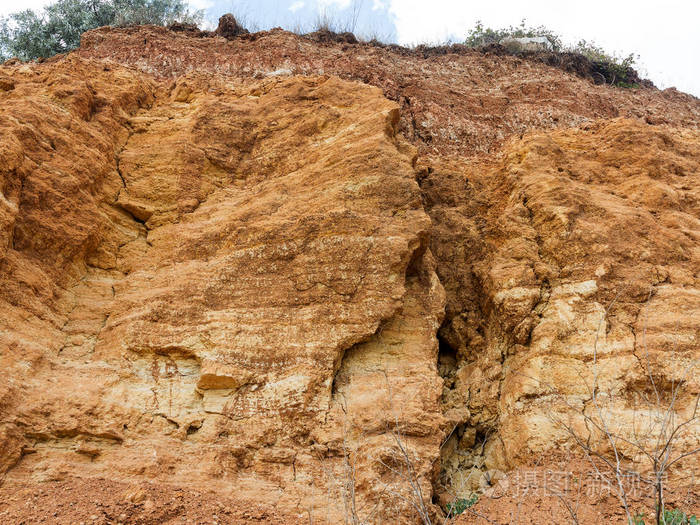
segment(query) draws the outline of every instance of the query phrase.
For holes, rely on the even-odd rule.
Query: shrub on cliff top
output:
[[[553,52],[559,54],[571,53],[583,56],[590,62],[590,68],[596,80],[621,87],[637,87],[640,81],[634,66],[639,56],[632,54],[623,56],[605,51],[603,48],[590,41],[581,40],[574,46],[564,46],[560,35],[545,26],[528,26],[523,19],[520,25],[497,29],[486,27],[479,21],[468,32],[464,44],[469,47],[478,48],[497,44],[504,38],[544,37],[551,43]],[[515,54],[519,54],[516,50]]]
[[[203,13],[189,11],[186,0],[59,0],[38,12],[28,9],[0,19],[0,60],[15,56],[23,60],[31,60],[69,51],[79,46],[81,34],[88,30],[107,25],[133,25],[146,24],[165,25],[175,22],[191,23],[200,21]]]
[[[474,27],[468,31],[464,44],[470,47],[479,47],[499,43],[503,38],[510,37],[516,38],[535,37],[542,37],[547,38],[552,45],[552,48],[557,51],[562,49],[562,43],[561,38],[558,34],[542,25],[538,26],[527,26],[525,20],[522,20],[519,26],[510,26],[506,28],[494,29],[489,27],[485,27],[481,21],[477,21]]]
[[[621,56],[609,53],[592,42],[584,40],[580,40],[576,45],[570,48],[571,52],[578,53],[589,59],[598,73],[605,78],[606,82],[615,85],[622,87],[635,87],[638,80],[634,66],[639,56],[632,54],[625,56]]]

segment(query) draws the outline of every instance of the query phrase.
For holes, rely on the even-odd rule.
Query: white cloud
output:
[[[301,9],[305,6],[305,2],[303,1],[295,1],[290,5],[289,10],[290,11],[294,13],[295,12]]]
[[[208,9],[214,6],[214,0],[189,0],[189,4],[193,9],[197,10],[204,9]]]
[[[323,7],[335,6],[341,9],[344,9],[350,6],[352,0],[317,0],[319,5]]]
[[[372,9],[374,11],[386,9],[386,5],[384,1],[382,0],[373,0],[373,4]]]
[[[498,27],[518,24],[523,17],[532,25],[544,24],[562,34],[566,41],[574,42],[581,38],[595,41],[607,50],[641,55],[642,68],[661,87],[674,86],[700,97],[700,33],[697,29],[697,22],[700,18],[700,3],[683,0],[668,0],[663,3],[650,0],[589,0],[585,2],[563,2],[559,0],[502,0],[498,2],[467,2],[463,0],[390,0],[390,13],[395,17],[397,36],[400,43],[407,44],[430,41],[443,41],[451,36],[458,39],[463,39],[467,31],[479,18],[486,25]]]
[[[39,10],[43,7],[53,2],[51,0],[23,0],[19,3],[13,0],[0,0],[0,16],[9,14],[28,9]]]

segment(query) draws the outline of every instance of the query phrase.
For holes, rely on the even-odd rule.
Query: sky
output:
[[[582,39],[592,41],[609,51],[624,55],[631,53],[639,55],[638,68],[641,74],[651,79],[660,88],[674,87],[700,97],[700,1],[696,0],[581,0],[574,2],[557,0],[270,0],[188,0],[193,7],[204,9],[209,24],[214,26],[221,13],[232,12],[250,29],[259,30],[279,26],[289,29],[309,30],[324,12],[346,29],[355,26],[355,32],[366,37],[374,37],[403,44],[455,42],[463,41],[467,32],[478,20],[493,28],[519,24],[524,17],[528,25],[545,25],[563,36],[564,42],[573,44]],[[26,7],[37,8],[51,0],[0,0],[0,15]]]

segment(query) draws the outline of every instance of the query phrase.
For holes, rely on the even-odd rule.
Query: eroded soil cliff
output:
[[[683,384],[670,412],[688,420],[700,388],[697,363],[700,358],[700,100],[672,90],[626,90],[593,84],[547,65],[477,52],[429,56],[363,44],[321,43],[278,30],[226,40],[145,27],[87,32],[80,50],[39,64],[10,63],[0,67],[0,358],[4,375],[0,383],[0,516],[6,521],[175,523],[184,518],[205,522],[340,522],[353,512],[368,522],[418,521],[421,514],[437,519],[455,498],[468,496],[491,482],[488,473],[527,467],[536,458],[576,449],[561,420],[590,433],[580,416],[598,409],[589,385],[605,393],[605,414],[632,444],[645,430],[638,414],[659,411],[648,395]],[[697,504],[696,459],[688,458],[673,473]],[[680,451],[698,447],[700,425],[693,420],[674,443]],[[609,519],[620,510],[591,503],[589,519]],[[622,452],[631,462],[640,452],[632,445]]]

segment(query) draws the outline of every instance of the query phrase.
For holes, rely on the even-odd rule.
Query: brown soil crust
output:
[[[271,504],[261,505],[242,504],[233,494],[229,497],[207,492],[147,483],[136,485],[101,479],[89,479],[69,478],[60,481],[9,483],[0,486],[0,522],[7,524],[31,524],[40,523],[63,524],[134,524],[145,525],[168,524],[226,524],[295,522],[301,518],[297,516],[282,516],[276,512]]]

